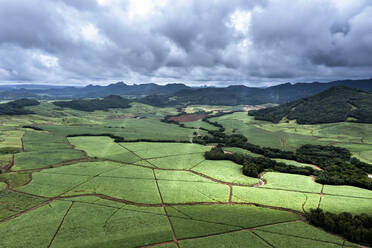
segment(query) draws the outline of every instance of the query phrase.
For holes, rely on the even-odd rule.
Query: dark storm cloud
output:
[[[153,1],[149,0],[76,0],[72,1],[62,0],[20,0],[14,1],[0,0],[0,82],[40,82],[77,84],[82,83],[104,83],[120,80],[131,82],[184,82],[198,84],[237,84],[253,82],[257,85],[265,85],[269,82],[325,80],[370,77],[372,69],[372,4],[369,0],[316,0],[312,1],[272,0],[263,1],[217,0],[213,1],[201,0],[182,0],[178,1],[162,0]]]

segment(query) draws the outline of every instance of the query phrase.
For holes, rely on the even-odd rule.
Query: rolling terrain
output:
[[[287,83],[264,88],[250,87],[242,85],[237,85],[219,88],[215,87],[192,87],[181,84],[175,84],[159,85],[151,83],[147,84],[129,85],[122,82],[115,83],[105,86],[90,85],[83,87],[73,87],[39,86],[32,87],[28,85],[23,86],[8,86],[0,87],[0,100],[11,100],[23,98],[48,99],[61,99],[92,98],[103,97],[111,95],[119,95],[131,98],[143,103],[161,107],[178,105],[184,107],[191,105],[227,105],[231,106],[240,105],[253,105],[270,103],[277,104],[285,103],[317,94],[332,87],[339,86],[343,86],[350,87],[370,92],[372,89],[372,79],[366,79],[364,80],[346,80],[323,83],[316,82],[310,83]]]
[[[225,135],[244,135],[250,143],[264,147],[277,148],[281,151],[294,151],[306,144],[345,147],[351,152],[351,156],[372,165],[372,124],[350,122],[304,125],[292,121],[275,124],[271,122],[256,120],[245,111],[249,106],[215,106],[191,105],[182,109],[171,107],[156,107],[136,102],[112,107],[112,102],[97,109],[102,101],[84,102],[64,102],[42,101],[37,105],[24,107],[27,115],[0,115],[0,247],[182,247],[241,247],[360,247],[356,243],[368,244],[364,238],[358,240],[336,234],[314,226],[309,217],[312,209],[321,209],[336,215],[347,211],[352,217],[366,214],[371,216],[372,194],[370,190],[348,185],[329,185],[315,182],[316,176],[280,172],[274,169],[265,171],[256,177],[243,175],[245,165],[226,160],[209,160],[205,154],[214,149],[217,144],[197,144],[193,142],[205,136],[213,139],[222,129]],[[288,159],[274,158],[276,162],[299,168],[309,168],[317,174],[324,170],[316,164],[302,163]],[[266,157],[243,148],[225,146],[224,152],[231,155],[244,154],[250,157],[260,158]],[[172,123],[167,122],[168,116],[175,116]],[[76,106],[88,106],[92,108],[76,108]]]

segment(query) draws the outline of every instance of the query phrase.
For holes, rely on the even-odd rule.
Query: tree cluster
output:
[[[320,174],[316,179],[316,182],[323,184],[340,185],[351,185],[368,189],[372,189],[372,182],[368,177],[368,173],[372,172],[372,165],[360,161],[356,158],[351,158],[351,154],[349,150],[343,148],[331,146],[309,145],[304,145],[296,150],[296,161],[315,164],[324,170]]]
[[[372,189],[372,180],[368,179],[368,175],[372,170],[372,165],[362,162],[355,158],[351,158],[351,153],[347,149],[333,146],[307,145],[303,145],[294,152],[271,148],[263,147],[249,143],[245,136],[238,134],[228,135],[219,131],[209,131],[209,135],[198,137],[194,137],[193,141],[203,145],[212,143],[216,144],[220,147],[236,147],[248,150],[254,153],[263,155],[264,157],[255,158],[250,156],[239,154],[224,154],[219,150],[212,149],[209,153],[206,153],[206,159],[230,160],[242,165],[248,164],[243,169],[244,174],[252,176],[256,174],[255,169],[259,173],[265,170],[273,170],[287,173],[318,176],[315,181],[322,184],[339,185],[349,185],[368,189]],[[277,162],[269,158],[279,158],[297,161],[298,162],[317,165],[324,170],[320,172],[310,167],[298,167]]]
[[[350,161],[351,157],[350,151],[345,148],[338,147],[332,146],[326,146],[306,144],[302,146],[296,150],[295,159],[300,162],[309,163],[315,164],[324,169],[329,166],[333,165],[335,160],[344,161]]]
[[[324,210],[317,208],[319,209],[311,209],[307,216],[310,223],[316,226],[321,227],[327,231],[342,235],[344,237],[350,241],[365,245],[372,246],[372,217],[365,214],[358,215],[352,216],[352,214],[346,212],[338,214],[327,212],[322,211]]]
[[[84,133],[86,134],[72,134],[65,136],[68,137],[72,137],[89,136],[106,136],[111,138],[115,140],[113,141],[117,143],[124,142],[125,142],[124,138],[119,136],[114,135],[110,133],[94,134],[88,133]]]
[[[220,144],[221,146],[232,147],[236,147],[248,150],[254,153],[262,155],[266,157],[273,158],[279,158],[291,160],[295,160],[296,158],[295,154],[290,151],[284,151],[279,149],[267,147],[263,147],[249,143],[246,137],[240,134],[227,135],[219,130],[217,131],[209,131],[209,135],[204,136],[194,137],[193,142],[205,145],[207,144],[214,143]]]
[[[310,167],[299,167],[292,165],[288,165],[284,163],[276,161],[266,157],[253,157],[245,154],[237,153],[224,153],[221,147],[213,147],[210,151],[205,153],[205,158],[208,160],[229,160],[243,166],[243,174],[253,177],[257,177],[259,173],[268,170],[276,171],[286,173],[306,175],[318,175],[319,172],[314,169]]]
[[[63,108],[69,108],[82,111],[91,112],[95,111],[96,110],[107,110],[111,108],[129,108],[130,106],[130,100],[115,95],[111,95],[111,96],[104,97],[103,99],[80,99],[68,101],[57,101],[52,103]]]
[[[22,126],[22,128],[27,128],[32,129],[36,131],[43,131],[43,129],[39,127],[27,125],[23,125],[25,126]]]

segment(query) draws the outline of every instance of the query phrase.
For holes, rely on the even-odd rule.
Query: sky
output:
[[[190,85],[206,85],[221,86],[237,84],[252,86],[266,86],[283,82],[303,82],[372,78],[372,0],[152,0],[0,0],[0,84],[19,83],[68,85],[105,84],[121,81],[128,83],[184,83]]]

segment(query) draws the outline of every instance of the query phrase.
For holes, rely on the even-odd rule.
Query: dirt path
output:
[[[133,151],[127,148],[119,143],[116,143],[123,148],[136,156],[142,160],[147,162],[155,168],[159,168],[157,166],[152,163],[153,162],[148,161],[148,159],[143,158],[137,154]]]
[[[289,220],[291,221],[286,221],[278,222],[270,224],[266,224],[248,228],[241,227],[234,230],[225,231],[216,233],[203,235],[195,236],[188,238],[183,238],[177,239],[180,241],[190,240],[202,238],[211,237],[225,234],[237,232],[242,231],[247,231],[251,232],[260,227],[271,226],[286,223],[290,223],[300,221],[302,220]],[[146,246],[142,246],[139,248],[145,248],[156,247],[166,244],[175,243],[172,241],[166,241],[164,242],[151,244]]]
[[[255,236],[271,247],[274,248],[275,248],[272,244],[267,241],[258,234],[256,232],[252,232]]]
[[[12,215],[0,220],[0,224],[4,223],[20,216],[27,213],[39,208],[48,204],[54,201],[55,199],[56,198],[52,198],[45,201],[32,207],[21,211],[13,215]]]
[[[66,136],[66,143],[71,146],[72,149],[76,150],[81,151],[84,157],[89,158],[89,156],[85,150],[76,149],[75,145],[72,145]]]
[[[191,155],[200,154],[204,154],[204,152],[194,152],[190,153],[176,154],[175,154],[164,156],[150,157],[145,159],[148,160],[163,158],[173,157],[182,156]],[[141,159],[143,159],[142,157]]]
[[[307,165],[314,168],[315,169],[319,171],[323,171],[323,169],[316,165],[312,164],[305,164]]]
[[[273,234],[277,234],[283,236],[293,237],[295,238],[308,240],[320,242],[325,243],[336,245],[340,245],[339,243],[335,243],[330,241],[322,240],[314,238],[310,238],[296,235],[294,235],[290,233],[285,234],[278,232],[271,231],[267,230],[259,230],[262,232]],[[341,237],[335,236],[339,238]]]
[[[202,160],[191,167],[190,170],[194,169],[196,167],[205,161],[205,159]]]
[[[21,139],[21,142],[22,146],[21,151],[24,152],[24,140],[23,142],[24,133]]]
[[[87,157],[89,158],[83,158],[71,160],[67,160],[59,162],[54,164],[48,165],[44,167],[38,168],[24,169],[13,171],[13,170],[9,172],[38,172],[42,170],[48,169],[61,167],[63,166],[70,165],[81,162],[87,162],[91,160],[91,158]]]
[[[1,169],[2,173],[6,173],[11,172],[11,170],[15,163],[15,156],[13,153],[9,162],[9,164],[2,166],[0,166],[0,171]]]
[[[305,207],[308,200],[308,196],[305,194],[304,193],[305,197],[305,200],[302,205],[302,210],[305,214],[306,212]]]
[[[152,203],[154,204],[148,203],[139,203],[123,199],[121,199],[117,198],[102,194],[94,193],[83,193],[85,194],[80,194],[68,196],[61,196],[56,199],[67,199],[83,197],[90,196],[97,197],[102,199],[116,202],[125,204],[130,205],[141,207],[162,207],[162,204],[160,203]]]
[[[178,242],[173,225],[167,211],[166,206],[164,203],[163,197],[159,187],[158,180],[156,176],[155,169],[153,169],[153,173],[155,180],[157,188],[164,212],[167,218],[172,232],[173,238],[174,243],[176,244],[177,248],[180,248]]]
[[[259,181],[258,183],[253,186],[256,187],[260,187],[265,185],[266,183],[267,185],[267,180],[263,178],[263,177],[265,173],[266,172],[263,172],[258,175]]]
[[[15,156],[16,155],[12,154],[11,162],[8,169],[6,170],[11,171],[13,167],[15,164]]]
[[[320,208],[321,202],[323,195],[324,185],[322,185],[321,192],[320,191],[320,196],[317,208],[319,209]]]
[[[177,244],[173,241],[167,241],[163,242],[154,244],[147,245],[138,247],[139,248],[154,248],[170,244]]]
[[[210,180],[214,182],[226,185],[237,186],[241,186],[246,187],[244,186],[252,187],[256,184],[243,184],[237,183],[227,182],[217,179],[214,178],[198,172],[191,170],[184,170],[199,176]]]
[[[49,244],[47,247],[50,248],[52,244],[53,243],[55,238],[59,231],[61,227],[64,222],[65,219],[72,207],[74,203],[72,200],[71,204],[64,215],[60,223]]]
[[[233,189],[232,185],[229,185],[229,190],[230,188],[229,194],[229,196],[228,203],[232,204],[230,203],[232,203]]]

